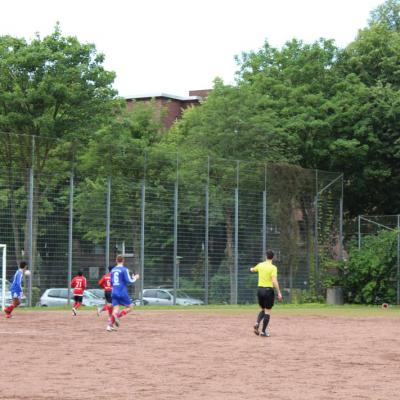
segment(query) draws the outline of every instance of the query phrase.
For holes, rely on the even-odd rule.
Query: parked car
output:
[[[85,293],[88,292],[92,293],[95,296],[103,300],[103,304],[104,302],[104,290],[100,289],[86,289]],[[144,300],[141,301],[140,299],[134,299],[134,303],[136,306],[149,304],[148,303],[148,302]]]
[[[173,305],[174,293],[174,289],[158,288],[143,289],[143,300],[147,302],[150,305]],[[185,306],[190,305],[201,305],[205,303],[202,300],[191,297],[181,290],[179,288],[177,291],[176,304]]]
[[[68,304],[68,288],[51,288],[46,290],[43,294],[40,299],[40,306],[62,306]],[[99,298],[93,294],[88,291],[85,291],[83,297],[83,301],[82,305],[87,306],[99,306],[104,304],[104,300]],[[73,294],[71,290],[70,297],[72,303],[73,300]]]
[[[101,299],[104,299],[104,290],[102,289],[86,289],[86,292],[92,293],[95,296]]]

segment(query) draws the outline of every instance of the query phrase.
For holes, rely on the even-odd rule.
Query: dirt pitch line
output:
[[[400,318],[337,316],[303,316],[276,314],[271,319],[271,338],[260,338],[253,334],[252,327],[257,310],[256,306],[253,313],[228,313],[208,311],[160,311],[138,310],[124,318],[118,332],[105,332],[106,316],[97,317],[95,311],[83,311],[75,319],[67,311],[17,312],[12,320],[0,319],[0,399],[36,400],[61,399],[103,400],[122,399],[148,400],[179,399],[238,399],[267,398],[277,400],[327,400],[356,399],[389,400],[400,399]]]

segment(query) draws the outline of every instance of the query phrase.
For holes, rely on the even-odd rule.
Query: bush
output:
[[[40,288],[36,287],[32,287],[32,295],[31,304],[32,306],[36,306],[36,305],[39,301],[41,296],[41,292]]]
[[[203,287],[192,279],[183,278],[179,278],[179,287],[187,294],[195,298],[204,299],[204,293],[205,291]]]
[[[224,304],[230,303],[230,279],[229,274],[217,274],[213,276],[210,282],[210,289],[209,293],[210,303],[226,303]]]
[[[369,304],[396,303],[397,263],[397,232],[391,231],[381,231],[378,235],[370,236],[365,238],[362,249],[358,250],[355,242],[349,249],[349,259],[345,266],[343,280],[342,284],[344,288],[345,300],[352,303]]]

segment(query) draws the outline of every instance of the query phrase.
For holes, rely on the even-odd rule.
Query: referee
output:
[[[273,306],[275,298],[274,287],[277,291],[278,299],[280,301],[282,300],[282,296],[277,278],[277,267],[272,262],[274,255],[273,251],[269,250],[266,252],[267,258],[265,262],[261,262],[249,270],[252,272],[258,272],[258,284],[257,295],[259,304],[262,309],[259,314],[255,325],[254,326],[254,332],[256,335],[260,335],[259,328],[261,321],[263,321],[261,336],[265,337],[269,337],[270,335],[267,328],[270,318],[270,313]]]

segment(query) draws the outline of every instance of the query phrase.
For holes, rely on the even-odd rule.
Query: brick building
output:
[[[207,89],[205,90],[193,90],[189,91],[189,96],[184,97],[162,93],[154,94],[149,94],[126,97],[126,100],[128,108],[133,108],[137,102],[149,102],[153,100],[157,111],[161,113],[162,108],[165,110],[165,115],[163,118],[163,124],[166,129],[169,129],[176,120],[180,119],[184,110],[189,107],[200,105],[201,101],[206,98],[211,89]]]

